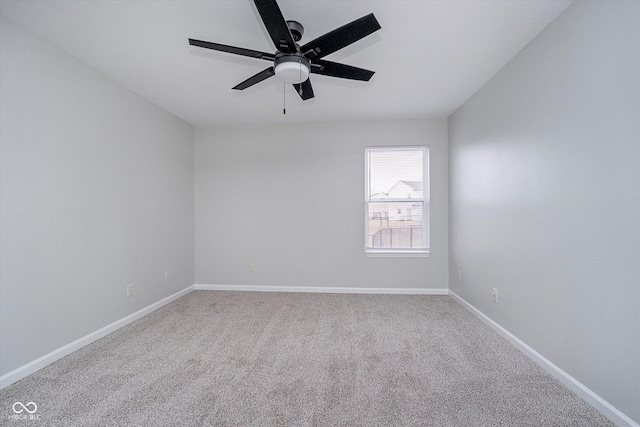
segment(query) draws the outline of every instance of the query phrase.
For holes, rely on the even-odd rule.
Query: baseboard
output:
[[[52,363],[77,350],[88,345],[97,340],[131,323],[192,291],[195,287],[192,285],[185,289],[163,299],[117,321],[47,354],[0,377],[0,389],[4,388],[51,364]]]
[[[640,427],[640,425],[634,421],[580,382],[554,364],[532,348],[522,341],[454,292],[449,290],[449,295],[457,302],[477,317],[484,323],[507,340],[564,385],[574,392],[580,397],[590,404],[618,426],[631,427]]]
[[[319,287],[297,286],[277,286],[255,285],[240,285],[218,284],[198,284],[194,285],[194,290],[216,290],[239,291],[276,292],[290,292],[313,293],[339,293],[362,294],[402,294],[425,295],[448,295],[448,289],[434,288],[364,288],[342,287]]]

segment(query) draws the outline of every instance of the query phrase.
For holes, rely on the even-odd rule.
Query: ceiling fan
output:
[[[370,14],[356,20],[327,33],[301,46],[297,42],[301,39],[304,32],[303,26],[297,21],[285,21],[276,0],[253,0],[260,16],[276,48],[275,53],[269,53],[200,40],[189,39],[189,45],[270,61],[273,65],[238,84],[232,89],[243,90],[275,75],[282,81],[293,84],[302,99],[306,100],[315,97],[309,75],[311,73],[346,79],[369,81],[375,72],[344,64],[323,60],[322,58],[343,48],[373,33],[381,28],[374,15]]]

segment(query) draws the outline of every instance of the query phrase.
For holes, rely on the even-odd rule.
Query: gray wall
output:
[[[0,372],[4,374],[193,284],[193,127],[166,112],[10,22],[2,17],[0,41],[0,199],[1,266],[0,281]],[[135,287],[135,295],[127,299],[125,286],[131,282]],[[173,276],[168,284],[164,283],[164,270],[170,270]]]
[[[640,48],[640,2],[584,2],[575,2],[449,119],[450,159],[450,289],[637,422],[640,422],[640,229]],[[499,290],[499,305],[491,302],[491,287]],[[462,270],[462,282],[457,279],[457,270]]]
[[[448,285],[447,138],[447,120],[405,121],[257,126],[253,127],[196,128],[196,284],[404,288],[433,288],[446,289]],[[431,176],[431,258],[366,258],[364,252],[364,146],[385,144],[412,145],[426,144],[430,146]],[[249,263],[256,265],[255,273],[249,273]]]

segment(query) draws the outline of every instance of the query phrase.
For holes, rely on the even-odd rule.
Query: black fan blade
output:
[[[286,22],[276,1],[274,0],[253,0],[256,6],[264,24],[276,47],[280,51],[287,53],[293,53],[297,51],[296,45]]]
[[[349,65],[323,60],[318,60],[313,63],[314,67],[311,67],[311,73],[346,79],[369,81],[375,72],[368,70],[351,66]],[[319,65],[321,67],[315,67],[315,65]]]
[[[300,84],[293,84],[294,87],[302,99],[302,100],[306,100],[310,99],[314,97],[314,94],[312,86],[310,79],[306,80]]]
[[[216,43],[192,39],[189,39],[189,43],[190,45],[219,51],[245,56],[261,59],[273,61],[275,60],[275,55],[263,52],[242,48]]]
[[[305,44],[301,49],[309,59],[319,59],[345,47],[367,36],[380,29],[380,25],[372,13],[336,29]],[[306,55],[310,51],[314,52],[310,55]]]
[[[238,90],[243,90],[264,80],[270,77],[275,75],[275,71],[273,67],[269,67],[244,81],[232,88]]]

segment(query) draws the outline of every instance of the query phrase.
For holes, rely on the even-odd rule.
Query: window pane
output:
[[[423,150],[370,150],[369,155],[369,179],[368,198],[373,199],[396,198],[423,198],[423,173],[424,167]]]
[[[424,203],[420,201],[414,202],[368,202],[368,230],[367,247],[377,249],[409,249],[424,248],[423,235],[424,237],[423,223]]]

